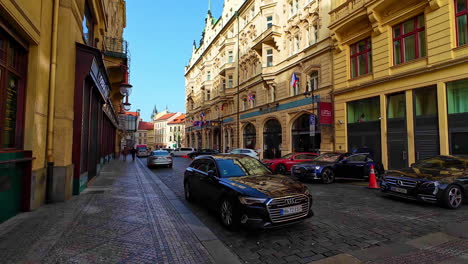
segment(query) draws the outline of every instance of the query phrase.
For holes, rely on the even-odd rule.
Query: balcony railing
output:
[[[110,56],[120,58],[127,58],[128,56],[128,42],[124,39],[108,37],[104,37],[104,52],[106,56]]]

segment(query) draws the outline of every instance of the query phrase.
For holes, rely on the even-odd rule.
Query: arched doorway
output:
[[[310,131],[310,125],[309,121],[310,115],[308,114],[303,114],[298,118],[294,121],[291,132],[292,136],[292,140],[293,152],[318,152],[320,148],[321,140],[321,135],[316,123],[315,132],[311,134]]]
[[[256,131],[254,125],[251,123],[250,123],[245,126],[243,136],[244,148],[253,149],[255,149],[256,143]]]
[[[264,157],[265,159],[280,158],[281,156],[282,131],[281,125],[278,120],[274,119],[269,119],[265,124],[263,131]]]

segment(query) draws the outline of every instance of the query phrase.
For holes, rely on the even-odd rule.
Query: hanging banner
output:
[[[311,136],[315,136],[316,130],[315,132],[316,122],[316,116],[314,115],[310,115],[309,120],[309,131],[310,131],[309,135]]]
[[[324,124],[331,125],[333,124],[333,118],[332,111],[333,111],[332,107],[332,103],[328,102],[320,102],[319,105],[320,114],[319,121],[320,119],[320,124]]]

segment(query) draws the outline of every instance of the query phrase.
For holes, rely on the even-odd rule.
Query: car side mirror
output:
[[[414,167],[415,163],[413,163],[409,166],[411,167]]]
[[[345,163],[344,164],[348,163],[348,160],[347,159],[343,159],[342,161],[341,159],[341,163]]]
[[[217,176],[215,171],[214,170],[210,170],[207,172],[209,177],[213,177],[213,178]]]
[[[291,158],[288,159],[291,160],[291,161],[295,159],[291,157]]]

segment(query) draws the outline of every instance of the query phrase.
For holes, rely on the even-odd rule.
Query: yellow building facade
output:
[[[319,119],[320,105],[330,107],[332,100],[332,45],[328,28],[330,5],[328,1],[295,0],[291,1],[263,1],[257,0],[241,1],[232,0],[224,2],[224,9],[220,18],[215,18],[208,12],[203,37],[198,44],[194,43],[192,56],[186,69],[186,108],[187,114],[185,145],[189,147],[218,149],[222,151],[235,148],[246,148],[259,150],[262,158],[273,158],[295,151],[333,151],[333,122],[321,124]]]
[[[38,208],[47,201],[63,201],[80,192],[91,178],[98,174],[101,164],[114,157],[118,151],[117,136],[119,129],[118,116],[123,98],[119,86],[124,80],[128,60],[123,48],[122,36],[125,23],[125,0],[0,0],[0,50],[6,52],[7,59],[0,58],[0,77],[2,88],[6,84],[6,93],[1,94],[1,114],[0,175],[7,177],[0,182],[7,183],[0,190],[1,209],[8,203],[8,214],[0,216],[1,221],[17,212]],[[91,142],[88,133],[97,136],[97,142]],[[95,143],[101,144],[94,150]],[[114,45],[119,40],[121,45]]]
[[[350,151],[364,148],[375,153],[376,158],[381,159],[386,169],[393,169],[407,166],[420,159],[441,154],[468,154],[468,75],[467,2],[462,0],[401,1],[385,0],[350,0],[346,1],[332,1],[331,20],[329,26],[334,45],[333,60],[335,149],[341,151]]]

